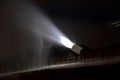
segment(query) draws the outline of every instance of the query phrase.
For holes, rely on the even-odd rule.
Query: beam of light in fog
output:
[[[16,70],[17,71],[26,69],[35,68],[36,66],[35,64],[38,63],[37,67],[38,66],[48,65],[48,59],[49,55],[47,55],[51,52],[49,52],[52,46],[54,46],[54,43],[52,44],[48,42],[50,40],[55,42],[68,48],[72,48],[71,47],[73,44],[57,27],[40,9],[29,0],[3,0],[3,2],[0,8],[0,24],[1,36],[1,41],[0,41],[2,45],[0,47],[1,47],[0,52],[1,50],[0,59],[0,67],[2,64],[2,69],[1,67],[0,72],[3,70],[5,70],[5,72],[9,71],[8,72]],[[30,65],[26,66],[21,66],[23,67],[22,69],[17,67],[16,64],[27,64],[29,63]],[[44,40],[43,37],[47,38],[48,40],[48,41],[42,41]],[[33,63],[32,67],[31,65],[31,62]],[[40,44],[43,43],[45,44]],[[37,60],[38,62],[35,61]],[[14,68],[15,66],[15,70]]]
[[[5,13],[9,13],[12,19],[13,18],[14,18],[14,22],[15,21],[17,25],[19,25],[21,29],[25,29],[34,34],[38,36],[44,36],[44,37],[49,39],[66,47],[71,48],[71,47],[73,44],[65,35],[65,34],[61,32],[53,22],[40,10],[41,9],[37,7],[39,6],[37,6],[30,1],[28,0],[29,1],[23,0],[6,0],[9,2],[5,4],[7,5],[7,7],[5,5],[4,9],[6,8],[6,9]],[[12,11],[9,11],[10,10]]]
[[[38,35],[42,35],[47,38],[52,40],[60,44],[61,45],[62,45],[68,48],[72,48],[72,47],[74,43],[72,43],[72,41],[67,38],[64,33],[61,32],[54,23],[41,12],[38,13],[41,14],[41,15],[37,17],[35,21],[39,23],[34,25],[36,26],[35,27],[37,28],[34,28],[36,33],[38,33]],[[36,21],[37,20],[39,21]]]
[[[45,38],[47,38],[55,42],[60,44],[61,45],[65,46],[65,47],[67,47],[67,48],[71,48],[72,45],[74,44],[65,35],[64,33],[61,32],[57,27],[46,15],[44,15],[44,13],[37,6],[30,2],[25,3],[25,2],[24,3],[23,2],[19,0],[19,1],[16,1],[16,3],[17,5],[16,5],[17,7],[13,7],[13,8],[16,8],[14,9],[15,10],[14,12],[16,13],[14,14],[15,18],[17,18],[16,21],[20,22],[21,24],[18,25],[24,26],[24,28],[26,28],[28,30],[29,29],[31,32],[34,32],[37,36],[41,36],[41,35],[44,36]],[[17,9],[17,7],[21,9]],[[21,12],[22,14],[18,13]],[[15,3],[14,3],[14,6],[15,6]],[[19,5],[20,7],[18,7]],[[20,15],[19,17],[18,15]],[[21,3],[22,3],[22,4]]]

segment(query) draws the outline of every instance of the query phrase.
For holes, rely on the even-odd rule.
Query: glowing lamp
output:
[[[65,37],[61,37],[61,40],[60,41],[62,44],[63,45],[66,47],[71,49],[73,47],[74,43],[70,41],[70,40]]]
[[[76,44],[75,44],[71,41],[65,37],[61,37],[61,40],[60,40],[62,44],[63,45],[68,48],[69,48],[74,52],[78,54],[80,54],[80,53],[83,48]]]

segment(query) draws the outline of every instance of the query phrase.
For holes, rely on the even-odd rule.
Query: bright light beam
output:
[[[69,40],[68,38],[62,36],[61,38],[60,36],[60,40],[61,44],[68,48],[72,49],[71,50],[79,55],[81,51],[83,48]]]
[[[9,9],[14,10],[10,12],[12,13],[9,12],[11,14],[15,14],[13,15],[16,21],[16,22],[20,27],[20,29],[22,29],[32,33],[32,34],[37,36],[39,38],[41,36],[42,36],[49,39],[50,40],[55,42],[68,48],[73,50],[74,52],[79,53],[81,49],[82,48],[72,42],[69,38],[67,38],[65,34],[59,30],[55,24],[39,9],[36,6],[36,5],[31,2],[27,1],[29,2],[23,2],[20,0],[19,1],[13,0],[14,2],[12,5],[11,3],[9,8],[8,6],[8,12],[9,10]],[[17,8],[19,5],[19,9]],[[13,6],[15,7],[10,7]],[[19,13],[20,12],[22,13]]]

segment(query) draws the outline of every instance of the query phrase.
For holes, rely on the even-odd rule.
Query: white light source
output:
[[[61,38],[60,36],[60,41],[62,44],[63,45],[68,48],[69,48],[74,52],[78,54],[80,54],[80,53],[83,48],[76,44],[75,44],[67,38],[62,36]]]
[[[70,41],[70,40],[65,37],[60,37],[60,42],[66,47],[72,49],[72,48],[74,44],[74,43]]]

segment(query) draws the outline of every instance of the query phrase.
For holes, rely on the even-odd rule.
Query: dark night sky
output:
[[[102,48],[113,45],[118,44],[120,43],[119,40],[120,31],[119,27],[116,28],[112,27],[112,28],[108,25],[111,23],[115,21],[119,21],[120,19],[120,13],[119,8],[120,10],[119,2],[116,0],[56,0],[47,0],[43,1],[37,0],[32,0],[37,3],[38,7],[44,11],[52,20],[57,26],[62,31],[72,40],[77,42],[78,43],[82,45],[84,45],[90,48]]]
[[[120,13],[119,8],[120,10],[119,4],[120,3],[114,0],[110,1],[112,0],[102,0],[104,1],[100,0],[64,0],[66,1],[62,0],[61,1],[57,0],[59,1],[52,0],[48,1],[50,0],[45,0],[45,2],[40,2],[42,1],[38,0],[37,4],[41,7],[42,7],[45,12],[50,16],[58,17],[58,18],[77,19],[88,21],[92,21],[96,23],[102,23],[110,21],[115,19],[119,20],[120,15],[119,15]]]

